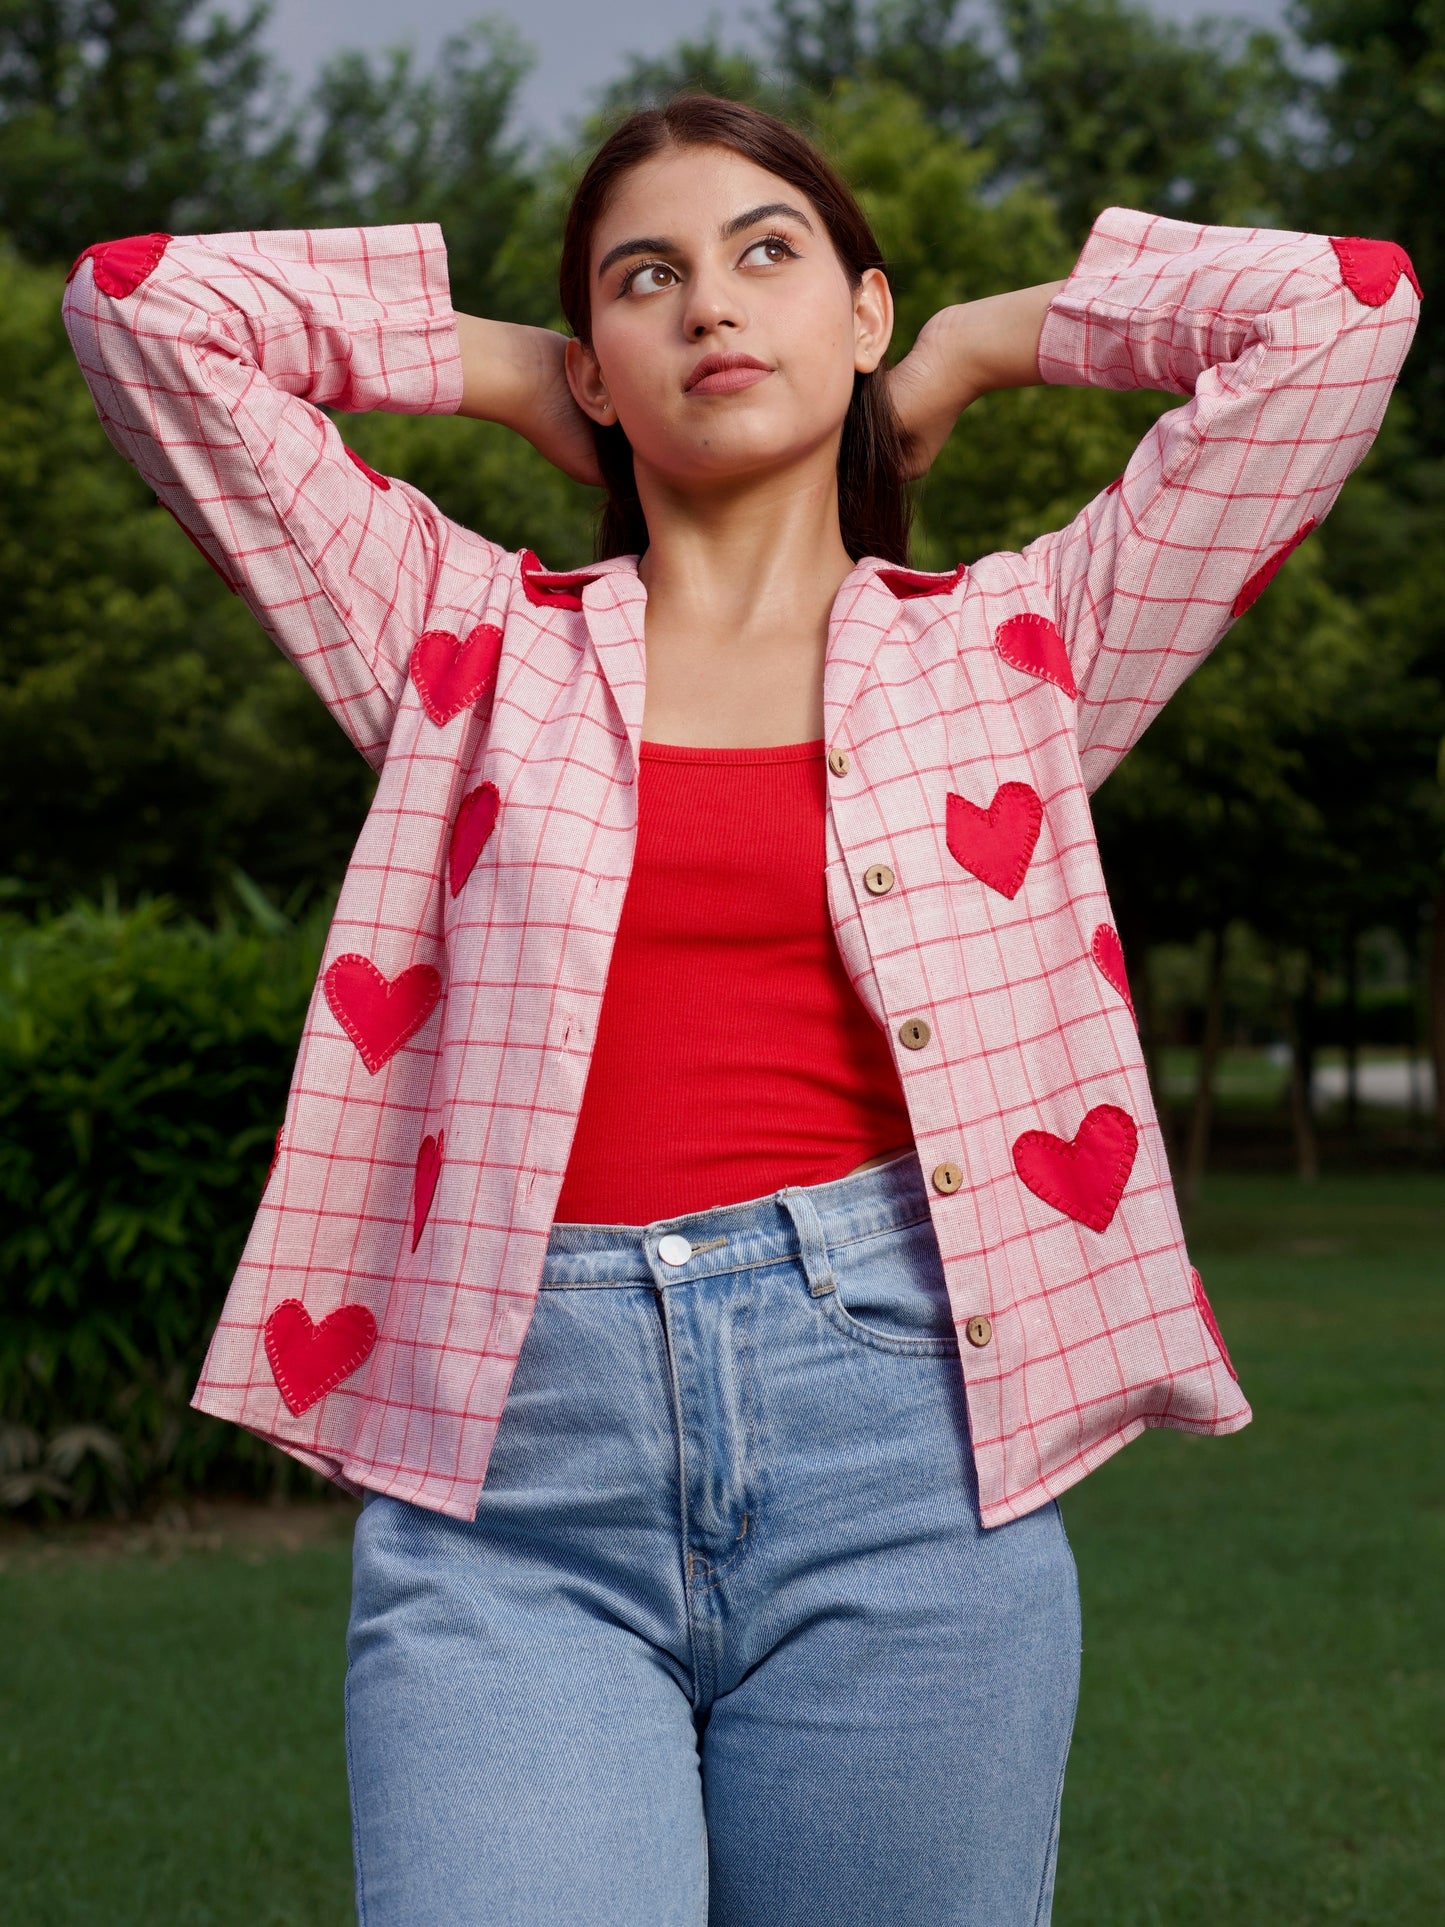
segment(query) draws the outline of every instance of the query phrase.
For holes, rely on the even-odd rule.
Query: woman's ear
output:
[[[855,336],[855,370],[869,374],[879,366],[888,347],[894,325],[894,305],[890,287],[883,270],[872,268],[864,271],[854,298]]]
[[[589,418],[602,427],[614,426],[616,418],[596,357],[591,347],[574,338],[569,338],[566,343],[564,362],[566,377],[573,396],[578,405]]]

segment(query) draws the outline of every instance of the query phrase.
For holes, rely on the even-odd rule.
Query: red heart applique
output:
[[[878,582],[900,600],[947,594],[957,586],[967,572],[966,564],[959,564],[953,570],[944,572],[925,572],[894,568],[879,569],[877,576]]]
[[[1108,1228],[1128,1179],[1137,1150],[1137,1128],[1131,1117],[1118,1107],[1105,1104],[1089,1110],[1072,1142],[1038,1129],[1022,1134],[1013,1147],[1014,1166],[1025,1185],[1036,1195],[1072,1219],[1100,1232]]]
[[[457,896],[467,881],[496,823],[499,807],[499,792],[489,780],[467,793],[458,808],[451,835],[448,854],[448,868],[451,896]]]
[[[1028,784],[1010,781],[1000,786],[987,810],[954,793],[947,794],[946,843],[956,862],[984,883],[1012,900],[1019,890],[1037,844],[1043,817],[1042,800]]]
[[[441,978],[435,967],[420,963],[403,970],[395,980],[388,980],[368,958],[354,953],[338,957],[324,973],[325,997],[332,1011],[356,1047],[369,1072],[374,1075],[426,1021],[441,994]]]
[[[343,444],[344,453],[357,468],[375,487],[384,492],[389,492],[391,485],[390,479],[380,473],[369,464],[352,448]]]
[[[273,1152],[263,1186],[263,1193],[268,1186],[273,1175],[281,1154],[284,1125],[278,1128],[275,1138]]]
[[[429,718],[440,727],[477,701],[492,686],[498,670],[502,643],[502,629],[490,624],[478,624],[462,642],[451,631],[426,631],[418,638],[410,658],[410,673]]]
[[[1122,944],[1117,932],[1108,924],[1102,924],[1094,931],[1091,948],[1093,959],[1104,977],[1125,1001],[1132,1016],[1137,1017],[1128,981]]]
[[[444,1133],[438,1130],[437,1135],[424,1137],[418,1153],[415,1172],[413,1208],[414,1228],[412,1251],[416,1250],[429,1215],[443,1161]]]
[[[1331,237],[1331,245],[1336,254],[1345,284],[1363,305],[1383,306],[1393,294],[1402,273],[1408,278],[1417,296],[1422,294],[1421,286],[1408,253],[1398,244],[1390,241],[1357,237]]]
[[[376,1320],[369,1308],[360,1304],[342,1304],[315,1325],[301,1300],[292,1298],[279,1303],[265,1321],[265,1349],[281,1394],[292,1414],[299,1416],[358,1368],[370,1354],[377,1336]]]
[[[1198,1269],[1191,1269],[1191,1280],[1195,1304],[1220,1353],[1230,1375],[1238,1382],[1238,1374],[1234,1367],[1211,1305],[1205,1293]]]
[[[1232,615],[1237,618],[1245,612],[1259,597],[1288,558],[1317,525],[1316,518],[1310,517],[1282,547],[1277,551],[1246,581],[1232,605]]]
[[[583,572],[560,573],[544,570],[538,557],[528,549],[520,554],[521,584],[526,600],[534,606],[551,607],[580,611],[583,607],[583,590],[598,579],[596,575]]]
[[[995,636],[995,646],[1003,658],[1025,672],[1056,684],[1070,697],[1078,695],[1065,643],[1056,625],[1047,618],[1036,614],[1026,613],[1011,617],[1000,625]]]
[[[67,283],[87,259],[91,259],[94,282],[97,288],[115,298],[124,298],[133,292],[152,272],[163,256],[172,237],[169,233],[151,233],[93,244],[78,255],[67,275]]]

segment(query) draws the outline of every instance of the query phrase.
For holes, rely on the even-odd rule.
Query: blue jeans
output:
[[[359,1921],[367,1927],[1036,1927],[1050,1918],[1062,1783],[1077,1695],[1080,1637],[1075,1567],[1055,1503],[988,1532],[981,1530],[955,1332],[921,1171],[913,1153],[859,1174],[643,1228],[557,1224],[474,1521],[462,1522],[390,1497],[369,1494],[356,1526],[345,1704]]]

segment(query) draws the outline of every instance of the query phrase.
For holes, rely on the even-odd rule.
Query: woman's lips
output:
[[[728,394],[742,391],[765,379],[772,370],[754,360],[737,357],[714,367],[697,379],[690,379],[685,387],[688,394]]]

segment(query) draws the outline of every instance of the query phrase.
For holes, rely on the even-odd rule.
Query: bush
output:
[[[315,1486],[315,1477],[249,1434],[190,1409],[190,1394],[266,1175],[328,920],[326,905],[295,926],[240,877],[248,917],[211,928],[180,916],[166,899],[129,910],[84,904],[34,923],[0,916],[0,1506],[48,1512],[117,1511],[200,1488],[256,1491]]]

